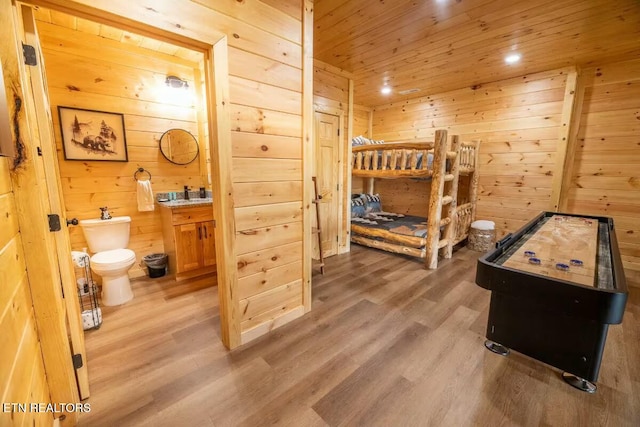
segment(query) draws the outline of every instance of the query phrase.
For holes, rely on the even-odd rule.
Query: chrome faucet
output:
[[[112,218],[108,210],[108,207],[104,206],[106,207],[100,207],[101,213],[101,220],[107,220]]]
[[[187,185],[185,185],[184,188],[184,198],[185,200],[189,200],[189,189]]]

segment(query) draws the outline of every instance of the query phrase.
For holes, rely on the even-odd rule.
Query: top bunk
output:
[[[392,142],[374,141],[358,136],[354,141],[364,141],[363,145],[353,145],[352,150],[352,175],[358,177],[381,178],[431,178],[434,174],[434,170],[439,170],[440,162],[445,161],[445,174],[451,174],[457,159],[459,159],[457,172],[461,174],[472,174],[475,170],[476,166],[479,142],[460,142],[458,151],[450,151],[446,136],[442,141],[400,142]]]

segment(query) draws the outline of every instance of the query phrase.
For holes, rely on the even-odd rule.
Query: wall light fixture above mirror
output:
[[[195,137],[188,131],[181,129],[170,129],[163,134],[160,139],[159,147],[162,154],[169,162],[180,165],[185,165],[190,163],[197,158],[199,151],[199,146]]]
[[[185,88],[185,89],[189,87],[187,80],[182,79],[176,76],[175,76],[170,75],[166,77],[165,84],[170,87],[173,88]]]

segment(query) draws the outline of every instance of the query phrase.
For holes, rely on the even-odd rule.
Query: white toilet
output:
[[[134,251],[125,248],[129,242],[131,217],[121,216],[105,220],[97,219],[83,220],[79,222],[90,250],[94,255],[90,258],[91,270],[102,278],[102,304],[106,306],[113,306],[123,304],[131,300],[133,296],[127,271],[135,264],[136,257]]]

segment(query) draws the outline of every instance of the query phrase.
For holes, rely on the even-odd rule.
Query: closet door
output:
[[[321,198],[318,207],[320,215],[321,243],[324,257],[337,254],[338,244],[339,200],[338,194],[339,176],[339,116],[316,112],[315,117],[316,152],[316,172],[318,188],[318,194]]]

